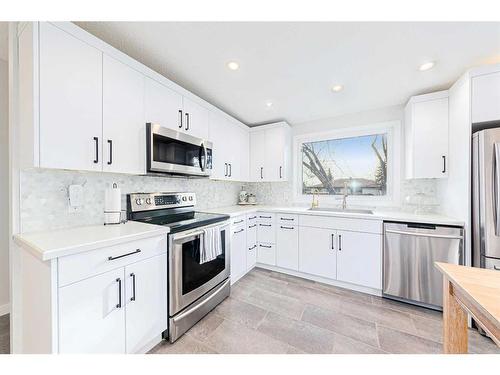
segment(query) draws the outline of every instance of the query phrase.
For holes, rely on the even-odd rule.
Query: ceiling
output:
[[[328,22],[303,23],[297,22],[243,22],[239,23],[207,22],[192,23],[172,22],[76,22],[83,28],[249,125],[254,125],[277,120],[286,120],[292,125],[312,120],[402,104],[412,95],[448,88],[467,68],[482,64],[500,62],[500,23],[449,23],[412,22],[408,23]],[[6,23],[0,22],[0,58],[7,58]],[[418,65],[429,60],[436,61],[436,66],[429,71],[419,72]],[[225,64],[234,60],[240,64],[240,70],[230,71]],[[338,93],[331,92],[334,84],[344,84],[344,90]],[[274,103],[271,107],[266,106],[267,101]]]

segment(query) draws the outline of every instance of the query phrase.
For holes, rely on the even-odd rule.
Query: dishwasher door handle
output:
[[[395,230],[386,229],[385,232],[386,233],[414,236],[421,237],[443,238],[446,239],[463,239],[463,236],[448,235],[442,234],[422,233],[414,232],[410,232]]]

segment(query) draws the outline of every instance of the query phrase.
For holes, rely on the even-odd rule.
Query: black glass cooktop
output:
[[[229,219],[229,215],[216,214],[192,211],[193,210],[187,210],[180,208],[182,209],[176,209],[156,210],[148,212],[141,212],[133,214],[130,218],[130,220],[139,221],[159,225],[168,226],[170,229],[170,233],[174,233],[204,226],[224,221]]]

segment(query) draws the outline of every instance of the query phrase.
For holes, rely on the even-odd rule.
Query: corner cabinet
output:
[[[291,127],[285,122],[271,124],[255,127],[250,129],[250,180],[253,182],[269,182],[288,181],[290,177],[292,168],[291,163],[291,143]]]
[[[448,175],[448,157],[449,153],[448,146],[449,121],[448,90],[412,97],[409,101],[405,108],[405,148],[406,152],[405,159],[407,179],[418,178],[446,178]]]
[[[498,121],[500,120],[500,65],[497,65],[486,72],[473,76],[471,80],[472,82],[471,96],[472,100],[472,123],[486,123]]]

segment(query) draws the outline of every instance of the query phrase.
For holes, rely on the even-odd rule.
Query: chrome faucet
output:
[[[347,184],[348,186],[347,182],[344,182],[344,191],[342,201],[342,208],[344,211],[347,207],[347,198],[349,194],[348,193],[348,189]]]
[[[313,190],[312,193],[312,197],[311,208],[317,208],[319,205],[319,200],[318,195],[316,190]]]

